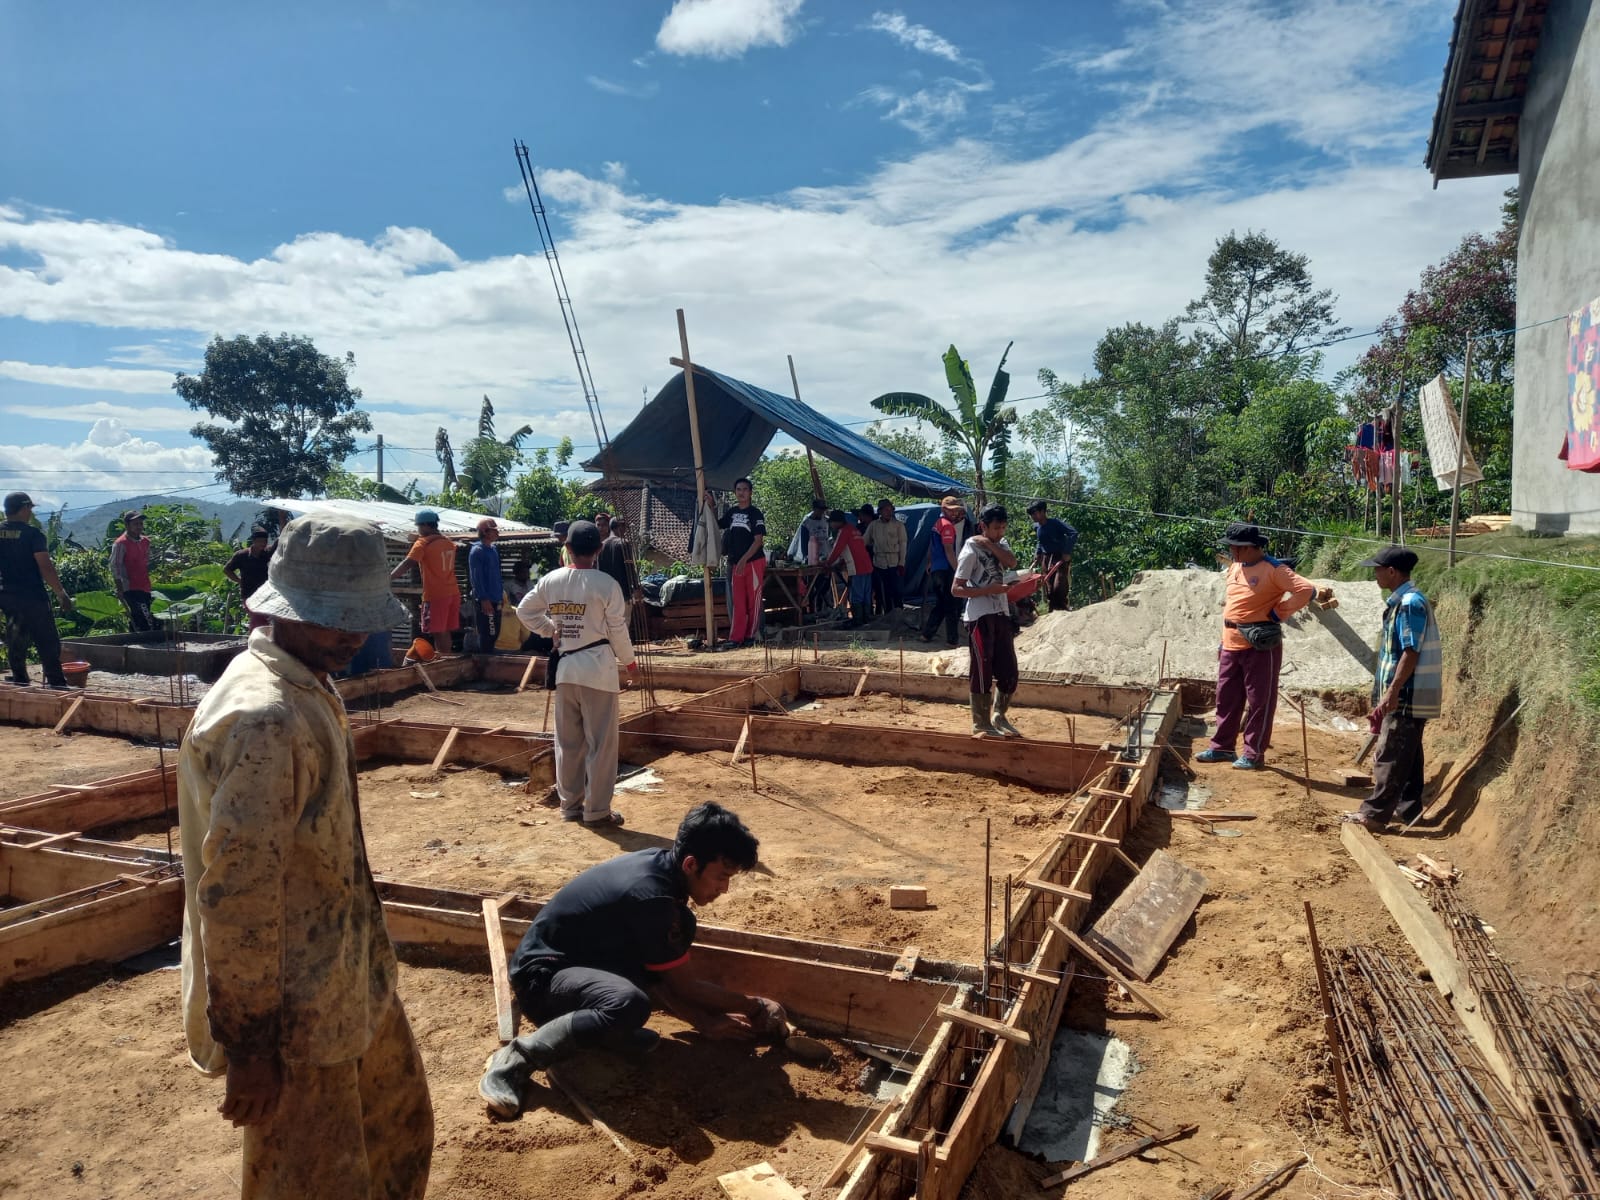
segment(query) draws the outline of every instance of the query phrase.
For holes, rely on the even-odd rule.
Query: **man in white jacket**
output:
[[[622,825],[623,817],[610,808],[617,775],[619,710],[618,664],[625,667],[631,679],[638,669],[628,632],[628,605],[616,581],[594,567],[603,540],[595,523],[578,520],[569,526],[566,543],[573,565],[547,573],[517,605],[517,618],[533,633],[553,638],[556,647],[548,668],[555,692],[555,756],[558,794],[563,819],[598,826]]]

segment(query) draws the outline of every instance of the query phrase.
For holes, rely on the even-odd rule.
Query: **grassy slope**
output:
[[[1600,573],[1513,560],[1531,558],[1600,567],[1600,539],[1535,539],[1509,533],[1462,539],[1458,546],[1470,554],[1450,569],[1437,541],[1422,541],[1415,581],[1434,602],[1444,646],[1445,714],[1428,731],[1429,778],[1436,781],[1445,762],[1463,763],[1520,703],[1519,717],[1453,790],[1440,837],[1467,874],[1467,894],[1504,933],[1515,931],[1514,956],[1529,967],[1545,956],[1552,968],[1592,969],[1600,954],[1600,869],[1592,848],[1600,842],[1600,781],[1593,767],[1600,747]],[[1356,565],[1373,547],[1336,542],[1319,551],[1311,573],[1346,578],[1371,577]]]

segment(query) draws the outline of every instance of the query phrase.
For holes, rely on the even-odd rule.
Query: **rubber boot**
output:
[[[996,692],[994,701],[992,723],[994,727],[1003,737],[1014,738],[1024,736],[1008,719],[1007,712],[1013,693]]]
[[[994,726],[991,720],[992,699],[990,695],[971,695],[970,700],[973,726],[972,737],[977,738],[997,738],[1002,736]]]
[[[574,1014],[565,1014],[541,1026],[533,1033],[516,1038],[491,1056],[479,1086],[479,1093],[493,1113],[504,1118],[516,1117],[522,1111],[522,1093],[534,1070],[548,1068],[578,1049],[573,1028]]]

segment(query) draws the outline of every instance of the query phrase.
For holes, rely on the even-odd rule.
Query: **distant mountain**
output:
[[[232,539],[242,525],[246,532],[259,512],[261,506],[250,500],[221,500],[189,499],[181,495],[146,495],[121,499],[105,504],[76,517],[69,516],[63,526],[63,534],[86,548],[103,544],[109,523],[120,518],[123,512],[152,505],[186,503],[191,505],[209,519],[220,519],[223,539]]]

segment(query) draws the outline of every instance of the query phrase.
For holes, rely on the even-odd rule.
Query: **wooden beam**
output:
[[[73,699],[60,719],[53,728],[53,732],[58,735],[62,735],[74,718],[85,700],[85,694],[79,694]]]
[[[541,659],[535,656],[529,656],[528,662],[516,687],[516,694],[521,694],[525,691],[534,672]]]
[[[602,1120],[574,1087],[553,1067],[545,1070],[546,1079],[567,1097],[583,1117],[595,1130],[608,1138],[629,1160],[637,1157],[634,1151],[607,1123]]]
[[[1053,1187],[1073,1180],[1127,1158],[1140,1154],[1150,1149],[1193,1134],[1199,1126],[1192,1124],[1176,1127],[1160,1134],[1142,1137],[1127,1145],[1060,1173],[1041,1180],[1039,1186],[1043,1188]]]
[[[919,948],[914,945],[909,945],[904,949],[891,968],[889,973],[892,978],[902,980],[911,979],[915,975],[920,954]]]
[[[82,831],[73,831],[53,834],[29,845],[26,849],[35,850],[55,845],[63,842],[75,840],[83,836]]]
[[[1004,1022],[990,1018],[949,1005],[940,1005],[938,1011],[940,1016],[948,1020],[974,1028],[1023,1046],[1031,1046],[1033,1042],[1032,1036],[1024,1030],[1018,1029]]]
[[[501,905],[498,899],[484,898],[482,907],[496,1010],[496,1024],[499,1041],[504,1045],[516,1037],[518,1018],[509,978],[506,941],[501,928],[500,913]]]
[[[915,1162],[921,1156],[921,1142],[912,1139],[878,1133],[868,1133],[864,1140],[865,1146],[870,1149],[881,1150]]]
[[[821,1186],[825,1188],[835,1187],[842,1182],[849,1172],[851,1165],[862,1151],[867,1138],[879,1130],[883,1123],[895,1106],[895,1102],[891,1102],[880,1107],[874,1115],[855,1136],[846,1147],[834,1164]]]
[[[718,1176],[718,1184],[729,1200],[805,1200],[805,1194],[788,1183],[770,1163],[764,1161],[737,1171]]]
[[[860,698],[870,675],[870,669],[864,669],[861,672],[860,677],[852,693],[852,698]]]
[[[452,726],[449,730],[432,761],[430,770],[434,773],[438,773],[449,758],[461,731],[458,727]]]
[[[1077,840],[1116,847],[1121,845],[1120,838],[1089,832],[1084,830],[1070,829],[1066,831],[1066,836]]]
[[[1171,819],[1210,823],[1221,822],[1248,821],[1258,819],[1254,812],[1169,809],[1164,810]]]
[[[1417,955],[1429,971],[1437,990],[1449,1000],[1475,1045],[1520,1107],[1524,1106],[1514,1073],[1495,1041],[1494,1032],[1483,1015],[1482,1005],[1468,974],[1456,957],[1450,932],[1369,831],[1355,823],[1343,823],[1340,828],[1341,842],[1362,870]]]
[[[1062,925],[1052,917],[1049,921],[1050,926],[1062,934],[1073,949],[1103,971],[1114,981],[1124,988],[1132,997],[1156,1016],[1165,1019],[1168,1014],[1145,992],[1129,980],[1125,974],[1078,934]]]
[[[181,932],[184,903],[183,879],[171,875],[150,887],[119,884],[64,910],[44,914],[0,929],[0,985],[43,977],[70,967],[95,962],[116,962],[175,940]]]
[[[730,765],[736,765],[741,761],[750,731],[750,722],[747,716],[741,729],[730,760]]]
[[[1070,887],[1039,879],[1024,879],[1019,881],[1022,887],[1029,890],[1045,893],[1064,898],[1092,902],[1094,895]]]

